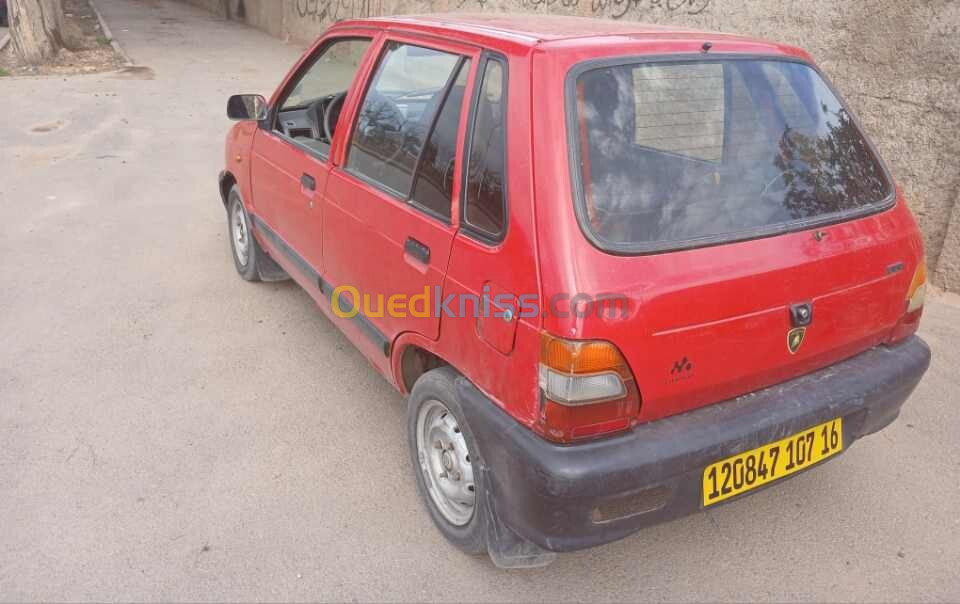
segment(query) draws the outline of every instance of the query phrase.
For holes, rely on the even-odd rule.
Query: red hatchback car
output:
[[[899,189],[850,112],[804,50],[754,39],[613,21],[537,16],[446,15],[344,21],[329,29],[301,58],[269,101],[253,94],[230,97],[227,115],[240,121],[229,133],[220,190],[227,210],[235,267],[246,280],[295,279],[389,381],[409,397],[409,442],[416,484],[435,523],[448,539],[470,553],[488,552],[501,567],[546,564],[554,554],[620,539],[643,527],[714,506],[818,464],[892,422],[929,365],[930,351],[915,334],[922,313],[926,276],[921,235]]]

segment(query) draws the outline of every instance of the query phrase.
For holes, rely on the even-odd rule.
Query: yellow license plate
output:
[[[728,458],[714,463],[707,467],[703,474],[703,507],[712,505],[809,467],[840,452],[843,446],[842,417],[815,426],[786,438]]]

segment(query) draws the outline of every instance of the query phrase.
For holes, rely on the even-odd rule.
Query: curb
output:
[[[90,7],[96,16],[100,26],[102,35],[111,41],[110,43],[115,52],[121,57],[125,66],[129,67],[136,65],[126,52],[122,48],[114,37],[110,29],[96,5],[94,0],[87,0]]]

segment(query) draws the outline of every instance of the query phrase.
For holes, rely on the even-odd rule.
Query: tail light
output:
[[[906,313],[909,314],[922,309],[924,304],[926,291],[927,271],[925,260],[921,260],[915,272],[907,294],[907,302]]]
[[[891,341],[901,340],[917,331],[922,314],[926,294],[927,270],[925,260],[921,260],[916,269],[906,295],[905,308],[904,314],[895,327],[891,336]]]
[[[541,337],[539,376],[541,404],[535,430],[549,440],[564,443],[626,430],[635,424],[640,404],[640,398],[633,375],[619,350],[610,342],[594,340],[590,341],[567,340],[544,333]]]

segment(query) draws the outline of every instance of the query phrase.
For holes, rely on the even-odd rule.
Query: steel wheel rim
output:
[[[422,405],[418,413],[416,435],[418,461],[429,495],[444,519],[456,526],[465,526],[472,519],[476,505],[475,484],[470,453],[466,441],[455,417],[441,401],[430,399]]]
[[[235,255],[238,261],[242,266],[246,266],[249,258],[250,236],[245,214],[240,203],[235,203],[233,209],[231,219],[231,232],[233,239]]]

